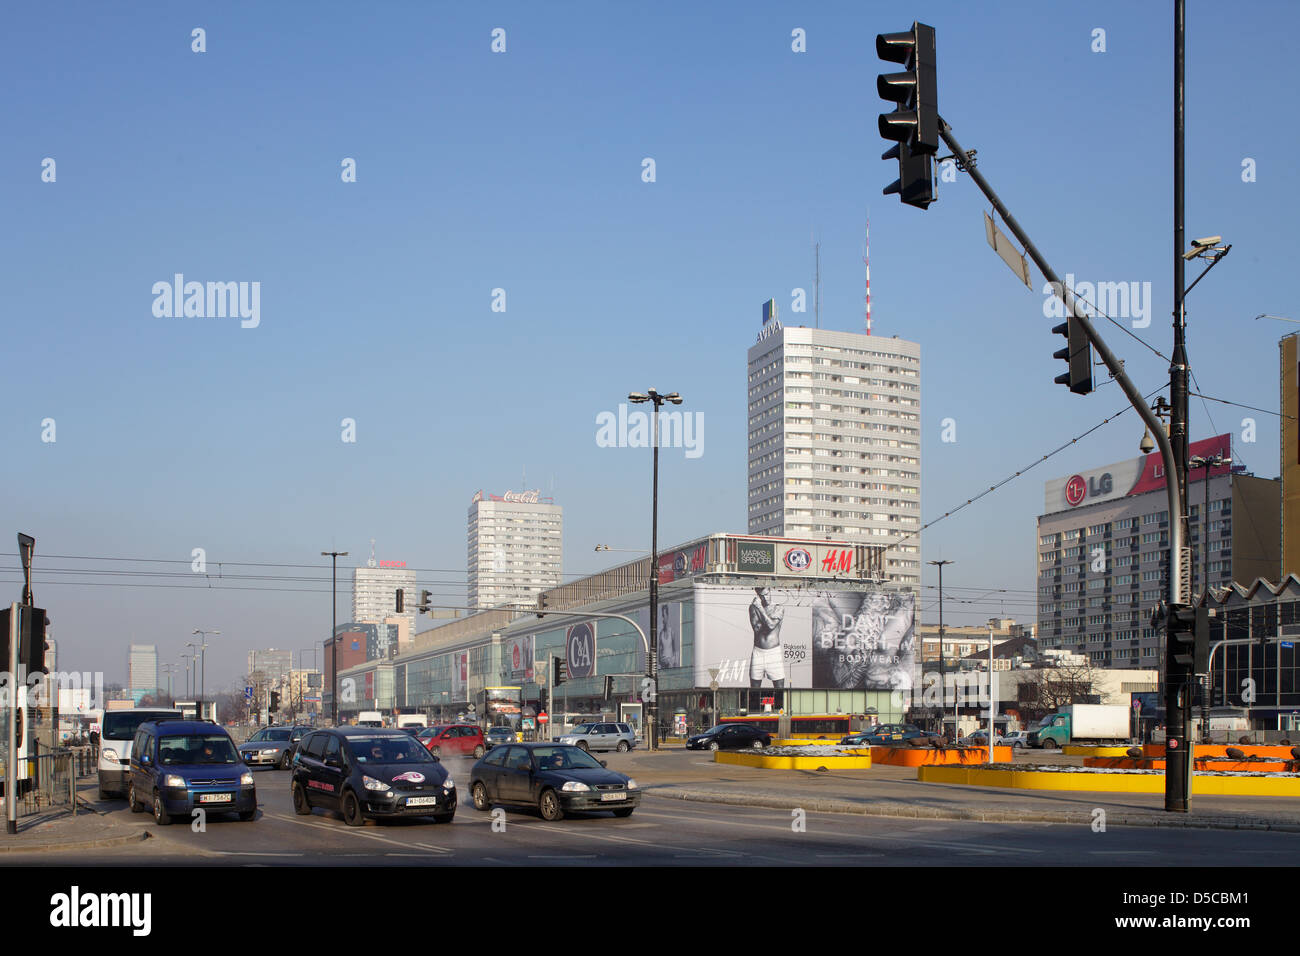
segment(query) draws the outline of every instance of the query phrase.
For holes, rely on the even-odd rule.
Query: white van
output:
[[[125,797],[126,793],[133,739],[140,725],[145,722],[165,718],[182,718],[182,711],[174,708],[134,708],[125,710],[105,711],[103,716],[98,765],[99,799],[105,799],[112,795]]]
[[[428,726],[427,720],[423,715],[417,714],[403,714],[396,717],[396,725],[399,729],[409,727],[419,727],[423,728]]]

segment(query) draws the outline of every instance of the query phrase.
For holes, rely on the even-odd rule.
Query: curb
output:
[[[950,809],[901,805],[869,805],[840,800],[817,798],[802,799],[767,795],[746,795],[684,789],[645,787],[646,795],[685,801],[781,809],[852,814],[888,818],[961,820],[979,822],[1018,823],[1058,823],[1092,826],[1094,817],[1089,813],[1079,811],[997,810]],[[1104,820],[1107,825],[1237,830],[1265,830],[1281,832],[1300,832],[1300,824],[1274,820],[1221,817],[1194,818],[1162,815],[1107,812]]]
[[[0,846],[0,854],[12,854],[34,852],[44,852],[70,850],[80,850],[121,846],[136,842],[142,842],[150,838],[150,834],[145,831],[127,835],[93,840],[59,843],[43,843],[20,846]]]

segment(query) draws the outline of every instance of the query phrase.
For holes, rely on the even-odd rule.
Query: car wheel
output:
[[[474,748],[473,755],[476,759],[482,758],[485,752],[485,749],[483,745],[479,745]]]
[[[621,808],[613,810],[615,817],[624,818],[631,816],[635,808],[628,807],[626,808]]]
[[[159,792],[154,790],[153,799],[153,815],[156,823],[160,826],[165,826],[171,824],[171,818],[164,806]]]
[[[625,753],[630,749],[628,743],[625,741],[620,741],[617,746],[616,750],[621,753]]]
[[[1022,749],[1024,744],[1020,741],[1015,741],[1013,744],[1013,749]]]
[[[101,784],[98,789],[98,799],[102,801],[110,798],[108,793]]]
[[[311,815],[312,809],[301,786],[296,783],[292,785],[292,799],[295,812],[300,815]]]
[[[279,769],[286,770],[290,768],[291,760],[290,752],[286,749],[283,754],[280,763]]]
[[[239,811],[238,816],[239,820],[245,822],[253,820],[256,814],[256,810],[250,810],[246,811]]]
[[[480,781],[474,783],[472,787],[472,798],[475,809],[481,811],[486,811],[491,808],[485,784]]]
[[[589,751],[589,747],[586,741],[580,739],[577,744],[578,747],[585,752]]]
[[[132,782],[129,784],[127,798],[131,813],[138,813],[143,812],[144,808],[136,798],[134,783]]]
[[[342,811],[345,823],[349,826],[360,827],[364,825],[364,818],[362,814],[359,801],[354,793],[350,792],[344,795],[342,806]]]
[[[561,820],[564,814],[558,797],[554,790],[548,790],[542,793],[539,802],[539,810],[544,820],[551,822]]]
[[[762,749],[765,745],[761,739],[755,739],[751,745],[753,749]]]
[[[716,751],[720,749],[717,741],[710,741],[707,748],[711,751]]]

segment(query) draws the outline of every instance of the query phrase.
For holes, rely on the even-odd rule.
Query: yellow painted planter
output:
[[[958,767],[920,767],[917,780],[924,782],[958,784],[1033,790],[1138,793],[1164,793],[1166,780],[1162,774],[1110,774],[998,770]],[[1193,775],[1192,791],[1194,795],[1270,796],[1300,796],[1300,777],[1221,777],[1197,773]]]
[[[897,766],[959,765],[988,763],[988,748],[954,748],[943,751],[931,749],[872,746],[871,751],[873,759],[877,764]],[[1012,748],[1003,746],[994,746],[994,757],[996,762],[1010,762],[1013,758]]]
[[[814,770],[824,766],[827,770],[846,769],[868,769],[872,766],[870,753],[846,755],[774,756],[745,752],[728,752],[722,750],[714,752],[715,763],[755,767],[766,769],[787,769]]]
[[[1124,757],[1132,745],[1120,746],[1088,746],[1066,745],[1062,750],[1063,755],[1091,757]]]

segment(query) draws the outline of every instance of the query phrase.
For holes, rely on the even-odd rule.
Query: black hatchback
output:
[[[686,748],[694,750],[703,749],[716,751],[722,749],[762,749],[771,745],[771,735],[748,725],[733,723],[725,723],[716,726],[702,733],[689,737],[686,742]]]
[[[625,775],[606,769],[605,764],[577,746],[544,743],[500,744],[474,765],[471,772],[471,792],[476,810],[485,811],[497,804],[536,808],[547,821],[560,820],[566,812],[611,810],[618,817],[629,817],[639,803],[640,792],[636,781]]]
[[[291,787],[294,810],[301,815],[309,815],[315,807],[340,812],[349,826],[362,826],[367,818],[373,819],[429,815],[439,822],[451,822],[458,804],[455,785],[446,768],[413,737],[403,731],[358,727],[344,727],[313,731],[302,739],[294,759]]]

